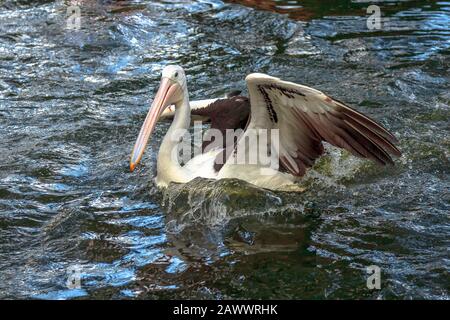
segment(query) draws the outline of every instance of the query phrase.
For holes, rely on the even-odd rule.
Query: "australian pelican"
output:
[[[324,153],[323,141],[347,150],[354,155],[372,160],[382,165],[393,164],[391,155],[400,156],[400,152],[395,145],[397,141],[395,137],[378,123],[359,112],[315,89],[276,78],[265,74],[257,73],[249,74],[246,79],[249,94],[249,98],[237,95],[226,98],[200,101],[190,105],[185,71],[179,66],[170,65],[163,69],[160,86],[142,127],[131,155],[130,166],[131,172],[140,161],[150,136],[160,116],[173,114],[173,121],[161,144],[157,159],[157,174],[156,181],[158,186],[165,187],[171,182],[185,183],[197,177],[217,179],[230,178],[238,178],[267,189],[278,190],[295,190],[295,182],[305,174],[307,168],[312,166],[316,159]],[[203,145],[205,151],[183,165],[174,156],[174,151],[180,142],[178,138],[173,138],[177,130],[189,130],[191,115],[203,119],[211,119],[211,128],[225,134],[228,130],[242,129],[240,135],[234,137],[232,142],[225,142],[207,150],[208,143]],[[261,152],[277,160],[279,165],[274,167],[272,162],[260,161]],[[261,139],[265,145],[273,144],[275,135],[277,142],[276,147],[270,147],[260,151]],[[263,139],[261,135],[273,131],[277,133]],[[256,143],[249,142],[250,135],[256,136]],[[253,162],[247,160],[255,155]],[[238,150],[244,150],[240,156]]]

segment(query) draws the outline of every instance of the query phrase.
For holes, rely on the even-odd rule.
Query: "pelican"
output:
[[[359,112],[315,89],[260,73],[249,74],[245,79],[248,88],[249,98],[237,94],[227,98],[205,100],[190,106],[186,77],[183,67],[170,65],[163,68],[160,86],[140,131],[131,155],[130,168],[132,172],[140,161],[156,123],[163,113],[170,116],[173,111],[173,120],[161,144],[157,159],[157,171],[156,182],[159,187],[167,187],[171,182],[186,183],[197,177],[213,179],[235,178],[243,180],[260,187],[273,190],[296,190],[297,182],[324,152],[324,141],[334,146],[345,149],[355,156],[372,160],[381,165],[394,164],[391,155],[400,156],[400,152],[395,145],[397,141],[393,134],[373,120]],[[188,130],[191,123],[191,114],[211,120],[211,128],[223,133],[233,130],[241,130],[231,142],[222,143],[210,148],[211,143],[204,143],[202,152],[183,165],[173,155],[180,142],[179,138],[174,138],[179,130]],[[267,161],[267,156],[277,160],[278,167]],[[269,144],[268,150],[260,147]],[[166,111],[170,107],[175,110]]]

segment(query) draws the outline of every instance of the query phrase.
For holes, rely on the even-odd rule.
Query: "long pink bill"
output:
[[[150,109],[142,126],[138,137],[136,141],[131,155],[130,164],[130,170],[133,171],[141,159],[150,136],[153,131],[157,121],[165,108],[173,102],[173,96],[181,89],[179,85],[166,78],[162,78],[159,89],[155,97]]]

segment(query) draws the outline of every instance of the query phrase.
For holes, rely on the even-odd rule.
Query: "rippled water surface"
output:
[[[68,299],[73,298],[206,298],[369,299],[450,298],[449,131],[450,1],[377,1],[384,18],[381,31],[367,29],[366,2],[338,1],[331,5],[324,1],[227,1],[81,1],[81,30],[67,30],[66,12],[69,1],[36,0],[0,1],[0,298]],[[159,81],[161,68],[171,62],[185,67],[192,99],[220,96],[233,89],[245,90],[244,76],[251,72],[262,72],[318,88],[376,118],[398,136],[403,154],[394,167],[381,168],[333,149],[305,178],[306,192],[300,194],[267,192],[238,181],[194,181],[185,186],[174,185],[164,193],[154,187],[155,155],[168,123],[161,123],[137,172],[129,173],[128,156]],[[369,290],[366,286],[366,266],[379,265],[382,273],[381,290]],[[71,289],[66,282],[71,272],[80,273],[81,287]]]

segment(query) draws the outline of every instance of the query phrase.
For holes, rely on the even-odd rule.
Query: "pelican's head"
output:
[[[184,71],[182,67],[175,65],[168,65],[163,70],[160,85],[149,111],[142,126],[131,155],[130,166],[132,172],[141,159],[150,136],[153,131],[157,121],[164,110],[171,105],[176,105],[182,102],[186,89],[186,79]]]
[[[175,65],[168,65],[163,69],[162,74],[162,79],[166,78],[177,84],[184,90],[185,90],[187,86],[186,82],[186,78],[184,70],[181,66]]]

